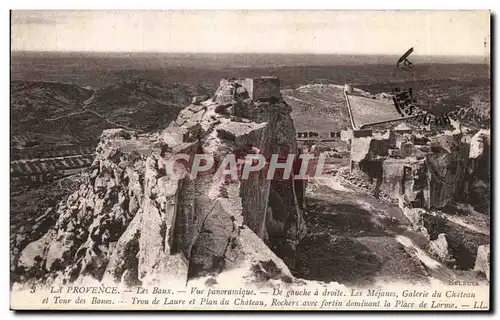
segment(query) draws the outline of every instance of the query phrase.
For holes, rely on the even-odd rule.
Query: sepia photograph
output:
[[[491,11],[482,10],[10,10],[10,309],[15,310],[126,310],[437,311],[490,311],[491,175]]]

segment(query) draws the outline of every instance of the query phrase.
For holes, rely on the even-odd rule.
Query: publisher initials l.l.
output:
[[[477,309],[484,309],[488,308],[487,304],[485,304],[482,300],[479,304],[476,300],[474,303],[474,307],[472,308]]]

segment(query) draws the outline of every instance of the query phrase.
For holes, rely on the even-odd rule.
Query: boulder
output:
[[[429,244],[428,250],[442,261],[446,262],[450,262],[454,260],[452,258],[448,248],[449,246],[447,241],[446,236],[444,233],[440,233],[437,238],[437,239],[430,241]]]
[[[55,235],[55,231],[51,231],[42,236],[39,240],[30,243],[23,249],[21,254],[18,260],[18,267],[26,269],[30,269],[42,266],[42,262],[47,258],[47,252],[49,245],[53,240]]]
[[[490,280],[490,246],[489,244],[487,245],[482,245],[478,247],[475,265],[473,270],[481,272],[485,275],[488,280]]]
[[[267,129],[268,127],[267,123],[259,123],[227,122],[229,123],[222,124],[216,128],[219,137],[227,140],[234,141],[237,146],[242,146],[248,144],[252,144],[258,141],[257,139],[261,137]]]
[[[130,132],[124,129],[118,128],[116,129],[108,129],[103,131],[100,137],[101,140],[120,139],[125,139],[127,140],[132,138],[133,133]]]
[[[170,147],[173,147],[187,140],[187,131],[181,127],[177,127],[171,126],[162,131],[160,135],[160,139],[166,144]]]
[[[197,105],[204,101],[205,101],[210,98],[209,97],[208,95],[199,95],[201,96],[196,96],[192,98],[191,102],[193,105]]]
[[[193,110],[192,112],[191,110],[186,108],[187,109],[183,109],[179,114],[176,121],[174,122],[179,126],[184,124],[193,114]]]
[[[408,219],[413,227],[414,230],[420,230],[424,227],[423,218],[423,217],[426,213],[425,209],[419,208],[403,208],[402,210],[404,214]]]

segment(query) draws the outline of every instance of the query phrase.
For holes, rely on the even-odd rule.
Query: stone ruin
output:
[[[419,207],[427,209],[444,207],[457,196],[459,192],[464,191],[465,183],[473,174],[484,178],[488,175],[477,171],[489,169],[489,155],[485,154],[469,156],[477,147],[460,134],[441,134],[433,136],[425,136],[421,134],[415,134],[400,125],[393,130],[382,132],[367,129],[362,131],[353,132],[351,139],[351,153],[350,166],[351,172],[373,179],[381,180],[380,186],[391,198],[410,202],[412,207]],[[489,148],[489,132],[482,130],[475,135],[485,137],[485,150]],[[481,170],[472,156],[482,158],[483,164]]]
[[[175,180],[166,173],[165,163],[176,154],[210,154],[218,161],[231,153],[242,155],[256,150],[265,155],[275,154],[286,155],[297,152],[296,132],[290,115],[291,109],[281,98],[278,79],[273,77],[238,80],[223,80],[213,97],[195,97],[191,104],[180,112],[176,121],[159,133],[139,134],[121,129],[105,130],[101,135],[94,162],[82,176],[84,180],[79,189],[57,205],[53,214],[58,217],[55,225],[39,238],[25,247],[15,262],[15,273],[21,275],[21,281],[33,278],[70,283],[84,277],[130,285],[159,283],[168,276],[186,280],[204,276],[216,276],[224,271],[238,269],[252,278],[262,263],[275,266],[271,275],[262,275],[262,271],[257,272],[265,280],[270,278],[289,282],[292,277],[288,268],[294,268],[296,246],[306,232],[301,206],[305,188],[300,188],[294,179],[267,180],[264,172],[259,172],[251,179],[238,181],[214,179],[212,174]],[[192,158],[185,166],[191,168]]]
[[[490,150],[490,130],[480,130],[472,137],[459,133],[446,133],[427,136],[410,132],[406,126],[400,125],[395,128],[384,132],[366,129],[361,132],[353,132],[350,138],[351,146],[350,171],[352,175],[374,184],[373,194],[378,198],[382,193],[391,200],[396,201],[404,214],[409,220],[415,230],[420,230],[431,242],[429,249],[445,262],[449,262],[448,242],[450,242],[450,252],[454,251],[457,265],[464,269],[476,269],[484,272],[489,278],[489,248],[489,235],[477,234],[452,223],[436,213],[454,202],[473,201],[475,210],[489,216],[489,201],[490,193],[485,186],[489,186]]]

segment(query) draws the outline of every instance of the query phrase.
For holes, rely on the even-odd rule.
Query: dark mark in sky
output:
[[[405,54],[404,54],[400,57],[396,64],[396,67],[399,67],[402,62],[404,66],[406,68],[412,68],[414,65],[407,59],[413,51],[414,50],[412,46]]]

